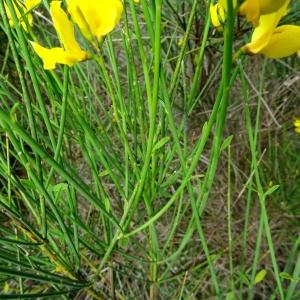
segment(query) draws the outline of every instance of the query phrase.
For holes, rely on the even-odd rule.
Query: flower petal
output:
[[[240,14],[246,17],[247,21],[251,22],[255,27],[256,25],[257,27],[260,14],[260,9],[259,0],[248,0],[244,1],[240,8]]]
[[[272,13],[278,10],[284,5],[288,4],[291,1],[289,0],[261,0],[260,3],[260,13],[261,15],[266,14]]]
[[[255,26],[258,26],[260,23],[260,16],[275,13],[280,10],[283,6],[286,7],[289,5],[290,0],[247,0],[242,3],[242,4],[240,8],[240,14],[246,16],[246,19],[250,22]]]
[[[218,12],[219,11],[219,7],[220,5],[218,3],[214,5],[211,4],[210,7],[210,14],[212,25],[217,28],[221,27],[222,25],[220,19],[221,19]]]
[[[42,46],[34,42],[31,42],[32,46],[36,53],[40,56],[44,63],[44,69],[54,69],[57,63],[61,64],[65,64],[71,66],[75,64],[76,62],[85,60],[89,56],[86,52],[82,50],[76,40],[75,36],[74,27],[72,23],[69,19],[67,15],[61,7],[61,1],[52,1],[50,7],[50,11],[54,26],[61,41],[63,45],[63,48],[53,48],[49,49]]]
[[[42,46],[37,43],[33,42],[31,42],[33,48],[38,55],[43,61],[44,65],[44,69],[49,69],[47,70],[53,69],[55,68],[57,63],[69,64],[69,63],[66,59],[65,54],[65,50],[62,48],[53,48],[49,49]]]
[[[99,39],[107,34],[113,30],[120,20],[123,10],[123,3],[119,0],[88,0],[90,1],[82,0],[67,0],[68,9],[73,19],[76,22],[84,36],[88,39],[92,39],[93,36]]]
[[[28,11],[30,10],[41,3],[41,0],[25,0],[24,3],[25,6]]]
[[[276,28],[273,33],[269,42],[266,47],[265,47],[259,52],[266,56],[272,58],[281,58],[289,56],[294,54],[300,51],[300,26],[292,25],[284,25]]]
[[[293,124],[295,127],[299,127],[300,129],[300,119],[295,119],[293,123]]]
[[[33,42],[31,42],[31,44],[33,48],[38,55],[42,60],[44,65],[44,69],[50,70],[55,68],[57,63],[58,64],[65,64],[71,67],[72,66],[77,62],[79,61],[78,56],[74,55],[74,53],[67,51],[62,48],[53,48],[49,49],[42,46],[37,43]]]
[[[284,5],[277,11],[273,13],[260,16],[259,22],[259,26],[257,26],[254,30],[252,35],[251,42],[244,46],[243,49],[246,53],[255,54],[260,52],[269,42],[271,38],[272,34],[279,22],[282,17],[286,14],[289,1],[286,1]]]
[[[25,31],[28,31],[27,25],[28,23],[31,27],[32,26],[33,20],[32,16],[28,11],[27,7],[22,4],[24,3],[18,2],[18,5],[18,6],[15,3],[13,3],[13,6],[17,17],[20,22],[21,25]],[[4,2],[5,11],[7,15],[9,22],[10,26],[13,27],[15,26],[10,10],[6,3]],[[21,12],[18,7],[19,5],[23,13],[23,15]],[[26,19],[27,22],[25,22],[25,17]]]
[[[82,51],[80,47],[75,38],[75,36],[74,27],[72,23],[69,19],[67,15],[61,7],[61,1],[52,1],[50,7],[50,11],[54,26],[57,33],[62,43],[65,50],[68,51],[81,53]]]

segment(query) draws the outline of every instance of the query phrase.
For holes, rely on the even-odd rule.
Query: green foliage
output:
[[[0,299],[178,299],[255,299],[263,295],[269,299],[297,300],[300,274],[298,223],[300,180],[299,138],[291,127],[293,117],[299,115],[299,83],[290,80],[299,74],[299,59],[294,57],[278,62],[243,56],[236,59],[236,52],[241,46],[240,33],[249,29],[247,23],[235,27],[233,10],[229,9],[224,36],[211,27],[208,6],[204,1],[142,0],[137,4],[132,0],[124,1],[125,11],[120,26],[105,38],[101,47],[93,52],[95,59],[77,64],[71,68],[59,66],[55,71],[44,71],[41,61],[32,50],[29,41],[42,38],[46,42],[56,43],[48,14],[49,1],[45,1],[34,13],[34,27],[26,33],[21,26],[10,27],[4,15],[3,4],[0,0],[1,25],[0,76]],[[286,18],[294,21],[299,6],[295,5]]]

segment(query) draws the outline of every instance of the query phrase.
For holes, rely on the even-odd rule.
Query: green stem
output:
[[[30,75],[37,100],[40,107],[43,118],[48,132],[49,136],[53,149],[55,149],[56,144],[54,135],[50,120],[48,116],[49,114],[46,108],[43,96],[42,95],[37,77],[32,61],[31,56],[27,47],[27,42],[25,38],[22,26],[17,17],[12,0],[6,0],[7,5],[11,14],[14,25],[16,29],[21,50],[22,50],[27,67]]]
[[[99,208],[103,213],[109,219],[120,229],[119,223],[117,221],[114,216],[110,214],[102,204],[102,203],[89,192],[89,189],[85,183],[77,177],[76,179],[71,170],[66,171],[59,163],[49,156],[47,152],[30,137],[25,130],[12,120],[8,114],[0,108],[0,119],[2,123],[6,123],[9,127],[32,148],[35,153],[36,153],[56,171],[66,180],[75,187],[75,189],[81,193],[85,198],[95,205],[95,207]]]
[[[37,136],[36,123],[34,117],[31,100],[29,94],[28,89],[24,75],[24,71],[21,66],[21,64],[12,32],[9,22],[8,18],[5,12],[3,0],[0,0],[0,10],[5,24],[7,35],[11,49],[17,71],[21,84],[23,97],[25,102],[30,130],[32,136],[35,141],[38,140]],[[41,225],[41,230],[43,235],[46,236],[46,224],[45,203],[45,199],[42,197],[40,197],[40,212],[41,212],[39,221]],[[43,176],[42,171],[41,161],[39,157],[35,155],[37,171],[41,180]]]
[[[61,150],[62,146],[65,127],[67,108],[68,100],[69,72],[69,67],[65,65],[64,70],[64,74],[63,79],[64,77],[63,83],[64,81],[63,90],[62,102],[61,109],[61,116],[59,129],[58,134],[57,143],[54,154],[54,160],[56,161],[58,160],[61,153]],[[45,187],[47,188],[49,185],[54,172],[54,168],[51,168],[48,177],[46,181]]]
[[[280,294],[280,298],[283,300],[285,299],[281,282],[280,278],[279,269],[277,263],[274,246],[272,240],[272,236],[267,213],[265,201],[266,201],[266,195],[264,192],[260,177],[260,173],[258,167],[257,154],[256,147],[257,143],[259,114],[260,110],[258,110],[255,131],[256,134],[254,134],[251,124],[249,107],[245,105],[246,111],[246,115],[247,129],[248,133],[253,165],[256,184],[257,188],[258,196],[260,202],[261,214],[260,221],[264,226],[266,236],[270,253],[272,263],[275,277],[278,289]],[[252,288],[254,283],[255,274],[253,270],[252,274],[249,298],[247,299],[251,299]],[[259,249],[257,248],[254,264],[255,268],[257,264],[258,254],[257,254]],[[246,85],[242,90],[247,91]],[[259,235],[257,239],[260,239]],[[261,98],[261,95],[258,96]]]

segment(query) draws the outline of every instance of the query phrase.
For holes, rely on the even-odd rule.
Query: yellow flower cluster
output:
[[[67,9],[71,19],[69,18],[67,13],[61,8],[62,0],[53,0],[50,4],[50,13],[54,27],[61,43],[63,47],[46,48],[35,42],[31,42],[33,48],[43,61],[44,69],[54,69],[57,64],[65,64],[69,66],[73,66],[77,62],[86,60],[89,56],[87,52],[82,50],[75,37],[74,23],[77,25],[84,37],[90,41],[95,40],[99,41],[110,32],[112,31],[119,22],[123,12],[123,5],[121,0],[66,0]],[[30,10],[37,5],[41,3],[41,0],[24,0],[23,2],[16,0],[17,4],[14,2],[14,9],[18,19],[25,31],[28,31],[27,25],[32,26],[32,17],[30,14]],[[12,27],[15,25],[8,6],[4,3],[9,22]]]
[[[41,3],[41,0],[25,0],[23,3],[18,0],[17,1],[13,3],[14,8],[17,17],[25,31],[28,31],[27,25],[28,23],[31,27],[32,25],[32,17],[30,13],[31,9]],[[12,16],[8,7],[6,3],[4,2],[5,11],[9,20],[10,26],[13,27],[15,26]]]
[[[76,40],[75,35],[73,22],[77,24],[81,32],[88,40],[97,39],[99,40],[113,30],[120,20],[123,10],[123,6],[121,0],[88,0],[66,0],[68,11],[72,19],[72,22],[69,18],[67,14],[61,7],[62,1],[53,0],[50,5],[50,12],[54,27],[63,47],[59,47],[48,49],[35,42],[31,43],[35,51],[43,61],[45,69],[54,69],[57,63],[72,66],[77,62],[86,60],[88,57],[88,53],[80,48],[80,46]]]
[[[73,23],[70,21],[67,15],[61,7],[61,1],[51,1],[50,12],[54,27],[63,46],[64,47],[57,47],[49,49],[44,47],[39,44],[35,42],[31,42],[32,46],[36,53],[40,56],[43,61],[45,69],[54,69],[57,63],[61,64],[65,64],[72,67],[76,62],[85,60],[88,57],[86,52],[81,49],[75,38],[75,35]]]
[[[292,25],[278,25],[283,16],[287,13],[290,0],[245,0],[241,5],[239,9],[240,14],[246,17],[247,21],[251,22],[254,28],[250,42],[243,47],[242,51],[248,54],[255,54],[260,53],[271,58],[281,58],[289,56],[295,53],[300,54],[300,26]],[[226,17],[227,0],[219,0],[217,4],[211,6],[210,9],[212,23],[216,28],[220,28],[225,21]],[[233,0],[233,4],[236,8],[236,1]]]

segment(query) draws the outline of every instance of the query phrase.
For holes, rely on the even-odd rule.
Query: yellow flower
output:
[[[17,3],[13,2],[13,6],[17,17],[20,22],[21,26],[23,27],[25,31],[28,31],[27,25],[28,23],[31,27],[32,26],[33,20],[32,15],[29,13],[32,8],[37,5],[41,3],[41,0],[27,0],[23,3],[17,0]],[[11,13],[6,3],[4,2],[5,11],[7,15],[9,22],[10,26],[13,27],[15,26]],[[21,8],[21,12],[20,10],[19,8]],[[25,20],[26,17],[26,22]]]
[[[225,15],[226,13],[224,7],[218,3],[214,5],[211,4],[210,7],[210,12],[211,20],[212,24],[215,28],[220,29],[222,28],[223,24],[225,21]]]
[[[31,43],[35,51],[40,57],[43,61],[45,69],[54,69],[57,63],[61,64],[65,64],[71,66],[80,61],[86,60],[88,57],[87,53],[81,49],[75,38],[74,26],[66,14],[61,7],[61,1],[52,1],[50,7],[50,12],[53,22],[56,31],[63,46],[63,48],[53,48],[49,49],[42,46],[34,42]]]
[[[24,4],[28,11],[29,10],[33,8],[41,3],[41,0],[24,0]]]
[[[300,26],[292,25],[283,25],[276,28],[272,34],[268,44],[264,48],[260,50],[260,53],[268,57],[276,59],[278,58],[282,58],[298,53],[300,56]]]
[[[282,58],[293,54],[300,51],[300,26],[292,25],[284,25],[277,27],[278,24],[281,18],[286,14],[289,2],[290,1],[285,1],[284,5],[281,6],[278,10],[274,12],[269,14],[261,15],[259,19],[259,24],[254,30],[252,35],[251,42],[246,45],[242,48],[245,53],[251,54],[255,54],[259,53],[263,54],[268,57],[273,58]]]
[[[123,3],[119,0],[67,0],[68,11],[69,11],[73,20],[77,24],[80,29],[82,33],[87,39],[91,40],[95,37],[99,39],[111,32],[119,22],[123,11]]]
[[[290,2],[290,0],[245,0],[242,4],[240,8],[240,14],[245,16],[248,21],[251,22],[256,27],[259,23],[259,19],[261,15],[271,14],[272,13],[277,11],[284,5]]]
[[[217,29],[221,29],[226,19],[227,4],[227,0],[220,0],[214,5],[210,4],[210,13],[211,19],[213,26],[217,28]],[[237,0],[233,0],[233,5],[235,8],[237,4]]]
[[[227,9],[227,0],[220,0],[217,2],[221,4],[219,5],[222,5],[225,9],[226,11]],[[237,5],[237,0],[232,0],[233,7],[235,8]]]
[[[296,119],[295,119],[293,123],[295,127],[295,132],[299,133],[300,135],[300,119],[298,118]]]

